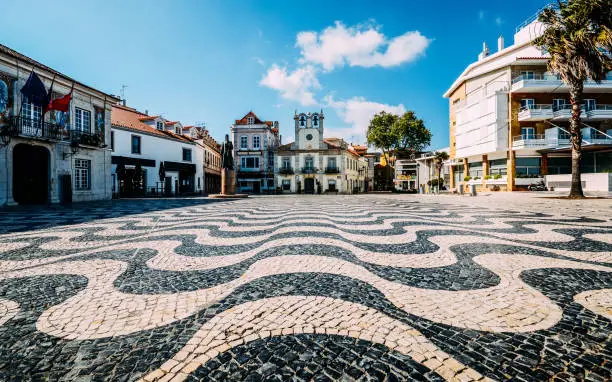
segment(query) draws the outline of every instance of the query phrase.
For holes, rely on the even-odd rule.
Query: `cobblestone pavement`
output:
[[[254,197],[242,200],[217,202],[208,199],[138,200],[60,207],[0,211],[0,380],[123,381],[186,380],[239,381],[420,380],[610,380],[612,365],[612,204],[609,199],[575,202],[537,198],[531,194],[498,194],[480,197],[396,195]]]

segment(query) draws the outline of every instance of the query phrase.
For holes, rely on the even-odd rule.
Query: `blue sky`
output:
[[[239,1],[235,0],[183,1],[37,1],[22,0],[3,3],[3,21],[0,25],[1,43],[94,87],[118,95],[122,85],[127,85],[125,92],[128,105],[189,124],[203,121],[216,139],[221,139],[235,120],[252,110],[262,119],[279,121],[284,143],[293,139],[293,110],[308,111],[325,110],[327,136],[341,136],[356,143],[363,143],[363,132],[372,113],[383,109],[394,112],[413,109],[433,133],[432,147],[448,146],[448,101],[441,96],[466,66],[475,60],[485,40],[495,52],[497,37],[503,33],[507,45],[511,44],[515,27],[546,4],[549,0],[534,0],[515,2],[484,0],[447,1]]]

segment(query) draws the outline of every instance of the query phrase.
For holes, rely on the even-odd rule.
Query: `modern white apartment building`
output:
[[[43,64],[0,44],[0,206],[20,204],[41,204],[111,199],[111,179],[110,175],[111,159],[110,147],[111,139],[110,117],[111,105],[117,102],[117,98],[80,82]],[[66,111],[44,109],[48,104],[26,98],[20,93],[31,74],[35,76],[43,91],[50,93],[53,100],[64,99]]]
[[[505,48],[503,37],[499,36],[496,52],[491,54],[485,42],[477,61],[469,65],[444,95],[450,103],[450,126],[451,188],[475,184],[479,187],[512,191],[524,189],[531,183],[542,181],[557,189],[569,189],[571,177],[571,149],[569,139],[569,126],[570,110],[568,89],[555,73],[547,71],[548,56],[531,44],[533,39],[542,33],[543,25],[533,17],[516,29],[513,44]],[[612,170],[612,75],[601,83],[587,81],[584,87],[583,132],[583,186],[585,190],[612,190],[612,176],[606,172]]]
[[[275,160],[275,171],[278,184],[282,191],[287,192],[312,194],[322,192],[356,193],[367,191],[366,184],[368,165],[368,161],[358,153],[360,146],[355,147],[338,138],[323,138],[325,114],[321,111],[320,113],[294,113],[296,142],[280,146],[276,151]]]
[[[278,122],[261,120],[251,111],[231,125],[231,134],[230,138],[233,143],[237,186],[237,192],[247,193],[274,192],[276,188],[274,180],[274,150],[281,144]]]

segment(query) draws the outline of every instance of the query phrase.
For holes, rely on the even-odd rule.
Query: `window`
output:
[[[516,160],[516,175],[540,175],[540,157],[517,157]]]
[[[535,131],[533,127],[523,127],[522,129],[521,127],[521,132],[522,138],[523,140],[528,139],[535,139]]]
[[[260,137],[258,136],[253,136],[252,139],[252,145],[253,149],[260,149]]]
[[[535,99],[521,99],[521,109],[531,109],[534,107],[535,103]]]
[[[91,115],[90,111],[85,110],[77,108],[75,108],[75,130],[86,132],[91,132]]]
[[[594,99],[584,99],[585,111],[588,111],[595,110],[596,106],[596,100]]]
[[[175,133],[178,135],[182,134],[181,128],[179,127],[175,127]]]
[[[246,136],[241,136],[240,139],[240,149],[248,149],[248,137]]]
[[[90,177],[91,161],[82,159],[75,159],[74,170],[74,186],[75,190],[86,190],[90,189]]]
[[[555,111],[563,109],[565,105],[566,104],[565,99],[553,99],[552,104],[553,111]]]
[[[254,124],[254,117],[248,117],[247,119],[247,123],[250,125]]]
[[[314,168],[314,162],[312,157],[306,157],[305,160],[305,167],[310,169]]]
[[[318,115],[316,114],[314,114],[312,118],[313,123],[313,127],[318,127],[319,119]]]
[[[535,75],[533,71],[521,71],[520,74],[524,80],[534,79],[535,77]]]
[[[306,120],[305,116],[303,115],[301,115],[299,119],[300,123],[300,126],[303,127],[305,126]]]
[[[141,154],[141,138],[140,136],[132,135],[131,140],[131,150],[132,154]]]
[[[282,160],[282,167],[285,169],[290,169],[291,167],[290,158],[286,157],[283,157]]]
[[[114,131],[111,131],[111,151],[112,151],[116,150],[114,148]]]
[[[290,190],[291,186],[291,180],[289,179],[283,179],[282,182],[282,189],[285,190]]]
[[[258,169],[259,167],[259,157],[242,157],[241,160],[241,168],[250,169]]]
[[[163,131],[164,129],[164,123],[162,121],[158,121],[157,120],[156,125],[157,130],[159,130]]]
[[[331,191],[336,191],[336,181],[334,180],[328,180],[328,190]]]
[[[22,115],[24,118],[28,118],[22,122],[28,126],[40,128],[42,120],[42,107],[38,105],[31,104],[26,97],[23,102]]]
[[[328,161],[328,167],[332,169],[335,169],[336,167],[336,158],[329,158]]]
[[[191,162],[192,160],[192,150],[190,149],[183,148],[182,151],[182,155],[183,161],[186,161]]]
[[[495,160],[490,160],[489,163],[489,171],[490,175],[493,175],[497,174],[502,175],[506,175],[507,173],[507,159],[497,159]],[[462,175],[463,173],[463,166],[458,166],[461,167],[459,170]],[[454,173],[457,174],[457,168]]]

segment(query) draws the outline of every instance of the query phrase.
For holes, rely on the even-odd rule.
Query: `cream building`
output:
[[[280,146],[275,153],[275,168],[276,184],[283,192],[302,193],[353,193],[366,191],[366,183],[368,167],[368,163],[365,158],[361,157],[355,149],[340,138],[324,138],[324,114],[322,110],[320,113],[295,113],[294,117],[295,127],[295,142]]]
[[[532,42],[545,28],[534,17],[517,28],[512,45],[505,47],[503,37],[499,37],[496,52],[491,54],[485,43],[476,62],[469,65],[443,96],[449,99],[451,172],[450,179],[451,187],[465,187],[474,184],[481,188],[513,191],[526,189],[529,184],[542,181],[558,190],[569,189],[571,178],[571,153],[569,128],[570,110],[569,90],[557,75],[547,70],[548,55],[534,46]],[[612,191],[612,74],[607,79],[598,84],[592,81],[585,82],[582,121],[583,146],[582,175],[585,191]]]

